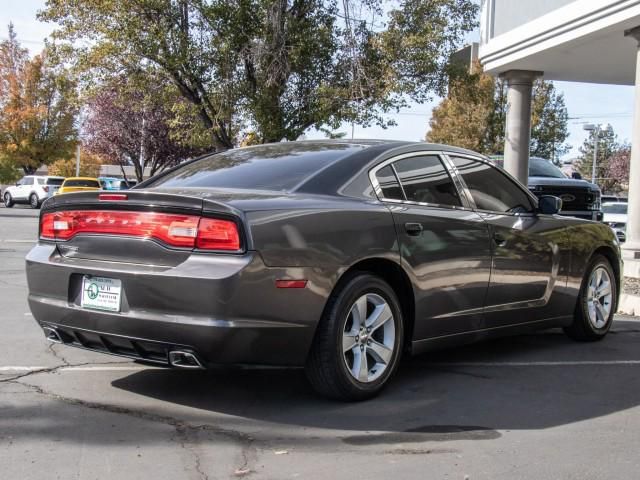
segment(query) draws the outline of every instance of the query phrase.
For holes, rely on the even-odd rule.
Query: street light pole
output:
[[[594,154],[592,168],[592,174],[591,183],[596,184],[596,169],[598,157],[598,149],[600,129],[599,130],[600,125],[596,129],[595,133],[594,148]]]
[[[593,132],[594,138],[594,151],[592,167],[592,174],[591,183],[596,184],[597,161],[598,159],[598,149],[599,139],[601,135],[605,133],[609,134],[613,134],[613,130],[610,124],[600,125],[602,124],[586,124],[583,126],[583,130]]]

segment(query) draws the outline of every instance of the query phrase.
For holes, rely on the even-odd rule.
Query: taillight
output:
[[[47,186],[43,186],[42,188],[45,193],[48,193],[49,191],[49,187]]]
[[[199,223],[196,244],[197,249],[214,250],[240,250],[240,238],[237,226],[233,221],[208,218],[201,218]]]
[[[42,214],[40,233],[41,239],[66,241],[80,234],[113,235],[154,239],[172,247],[208,250],[241,251],[239,230],[235,222],[228,220],[214,219],[191,215],[171,214],[152,212],[138,212],[79,210],[81,211],[65,211]]]

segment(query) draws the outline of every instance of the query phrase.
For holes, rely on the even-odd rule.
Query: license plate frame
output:
[[[84,275],[82,279],[81,306],[84,309],[95,310],[119,313],[121,311],[122,291],[122,282],[118,279],[88,275]]]

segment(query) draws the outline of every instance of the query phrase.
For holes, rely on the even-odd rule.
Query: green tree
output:
[[[8,39],[0,43],[0,158],[2,162],[17,168],[22,168],[25,174],[32,173],[43,164],[47,165],[61,158],[69,156],[75,147],[77,135],[75,125],[77,110],[77,96],[74,83],[66,70],[50,61],[47,49],[30,60],[27,50],[22,48],[19,44],[11,24]]]
[[[560,165],[560,157],[568,152],[571,147],[565,142],[569,135],[568,128],[568,114],[563,94],[556,91],[552,82],[537,80],[534,85],[532,100],[531,155],[551,160],[555,165]]]
[[[426,136],[428,141],[456,145],[490,155],[502,154],[504,149],[507,102],[506,87],[505,82],[483,73],[479,63],[472,74],[459,73],[450,85],[448,95],[433,111],[429,130]],[[532,103],[531,155],[539,156],[559,163],[559,158],[571,148],[565,142],[568,137],[568,116],[563,95],[556,92],[555,88],[551,82],[537,80],[534,85]]]
[[[185,99],[192,103],[216,148],[229,148],[237,144],[245,131],[255,132],[261,142],[296,139],[309,128],[328,126],[334,130],[343,122],[386,125],[390,122],[384,114],[402,107],[410,100],[424,101],[434,92],[440,93],[446,83],[448,57],[458,46],[464,34],[475,26],[478,7],[474,0],[405,0],[392,9],[382,0],[160,0],[98,1],[48,0],[40,19],[56,22],[60,27],[54,35],[65,44],[68,57],[93,83],[120,71],[149,63],[159,68],[177,87]]]
[[[616,186],[619,182],[617,179],[609,177],[610,163],[611,159],[621,150],[625,149],[625,145],[621,145],[615,132],[612,129],[599,131],[598,140],[598,147],[595,178],[596,182],[604,192],[615,191]],[[590,131],[589,135],[580,148],[580,155],[576,167],[579,173],[586,179],[591,180],[594,155],[594,147],[596,135],[596,131]]]

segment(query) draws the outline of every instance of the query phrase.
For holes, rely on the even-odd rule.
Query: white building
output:
[[[627,241],[624,245],[625,273],[640,277],[640,49],[640,0],[482,0],[480,60],[488,73],[505,77],[508,85],[508,105],[505,150],[505,168],[526,184],[531,121],[531,93],[533,80],[540,75],[544,79],[610,84],[635,85],[636,91],[634,110],[629,198],[629,218],[627,226]]]

